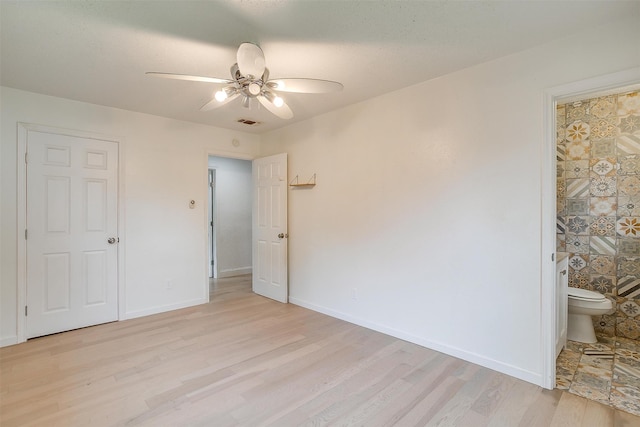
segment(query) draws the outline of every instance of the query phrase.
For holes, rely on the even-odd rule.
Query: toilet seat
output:
[[[573,299],[585,301],[592,301],[594,302],[606,300],[606,297],[600,293],[584,289],[569,287],[568,292],[568,296]]]

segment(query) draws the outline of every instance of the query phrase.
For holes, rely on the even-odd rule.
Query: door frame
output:
[[[207,217],[208,215],[208,230],[210,258],[209,260],[210,264],[209,270],[210,268],[209,278],[218,279],[217,262],[216,229],[217,217],[216,212],[216,169],[209,167],[208,172],[208,193],[209,195]]]
[[[209,157],[218,157],[231,159],[252,161],[261,156],[244,153],[236,153],[219,150],[206,150],[204,158],[205,164],[204,182],[206,183],[204,189],[203,200],[209,200],[209,170],[211,169],[209,166]],[[206,274],[205,293],[207,301],[210,301],[209,292],[209,282],[210,278],[209,273],[210,265],[209,252],[210,250],[209,245],[210,243],[207,237],[205,247],[206,260],[205,264]],[[209,231],[209,210],[212,206],[208,206],[204,216],[204,232],[208,237]],[[218,267],[217,258],[217,254],[213,254],[216,258],[214,268],[214,276],[215,278]],[[215,212],[213,212],[214,225],[217,219]],[[216,203],[214,199],[213,206]]]
[[[541,299],[541,333],[542,387],[552,390],[555,386],[556,359],[555,354],[555,291],[556,263],[555,258],[556,246],[556,107],[558,100],[567,100],[574,97],[587,98],[592,95],[608,91],[622,90],[626,87],[640,84],[640,67],[553,87],[545,90],[543,96],[543,130],[541,192]]]
[[[125,254],[126,241],[125,230],[125,214],[124,149],[123,138],[110,136],[97,133],[22,122],[17,122],[17,207],[17,258],[16,267],[17,279],[16,288],[17,292],[16,299],[17,303],[16,307],[17,343],[26,342],[26,319],[24,308],[27,302],[26,276],[27,262],[27,242],[24,236],[24,230],[26,230],[27,202],[27,182],[26,178],[27,168],[26,160],[28,135],[30,131],[39,132],[112,142],[118,144],[118,190],[117,201],[118,205],[117,222],[117,232],[121,243],[118,245],[117,266],[117,294],[118,320],[124,320],[126,316],[125,307],[126,309]]]

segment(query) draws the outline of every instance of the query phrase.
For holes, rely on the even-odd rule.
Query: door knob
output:
[[[111,237],[110,238],[109,237],[107,241],[109,244],[113,244],[116,243],[117,240],[115,239],[117,238]]]
[[[277,237],[281,239],[286,238],[284,237],[288,238],[288,232],[287,234],[283,233],[279,233]]]

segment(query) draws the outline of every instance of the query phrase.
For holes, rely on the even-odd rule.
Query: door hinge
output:
[[[25,153],[24,160],[25,164],[29,163],[28,162],[28,153]]]
[[[552,262],[555,261],[555,253],[552,253],[551,258]]]
[[[24,234],[24,239],[27,240],[28,236],[28,231],[29,230],[25,229]]]
[[[28,306],[25,306],[25,316],[29,315],[28,314]]]

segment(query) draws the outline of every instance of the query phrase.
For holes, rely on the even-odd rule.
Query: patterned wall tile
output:
[[[617,297],[617,314],[623,317],[635,318],[640,315],[640,306],[633,300],[627,298],[621,297]]]
[[[593,99],[589,100],[589,108],[590,112],[593,117],[602,119],[615,116],[617,111],[617,107],[616,96],[612,95]]]
[[[606,295],[613,295],[616,291],[616,277],[614,276],[590,275],[590,281],[591,289]]]
[[[582,235],[587,235],[589,230],[590,222],[590,217],[586,216],[568,216],[566,223],[566,229],[567,233]]]
[[[570,258],[569,261],[569,266],[571,270],[575,271],[579,271],[585,268],[588,264],[588,260],[589,256],[585,255],[576,254]]]
[[[616,327],[616,335],[631,339],[636,340],[640,337],[640,321],[635,319],[627,318],[622,318],[618,317]]]
[[[556,251],[559,252],[566,252],[566,245],[565,234],[557,234],[556,237]]]
[[[577,288],[586,289],[590,286],[590,277],[588,273],[583,271],[572,271],[570,268],[569,279],[569,286]]]
[[[616,138],[617,149],[619,155],[631,155],[635,154],[640,153],[640,135],[623,134]]]
[[[566,162],[566,178],[589,178],[589,160],[572,160]]]
[[[590,179],[590,195],[597,197],[607,197],[616,195],[617,187],[617,177],[613,176],[604,176],[592,175]]]
[[[617,100],[617,116],[626,116],[632,114],[640,114],[640,92],[632,92],[634,93],[622,94],[618,95]]]
[[[588,123],[578,120],[568,125],[566,129],[566,140],[568,143],[573,142],[585,141],[589,139],[590,133],[590,126]]]
[[[558,144],[556,148],[556,158],[558,162],[562,162],[566,160],[566,145],[564,144]]]
[[[570,104],[566,104],[566,118],[568,124],[575,121],[583,121],[587,122],[592,118],[588,112],[589,103],[587,99],[587,101],[578,101]]]
[[[615,237],[597,236],[590,236],[589,239],[590,253],[595,254],[611,256],[616,256],[616,241]]]
[[[590,193],[591,186],[593,181],[588,178],[580,178],[576,179],[566,179],[566,197],[571,198],[588,197]],[[608,176],[604,178],[609,178]]]
[[[596,216],[611,216],[615,215],[618,207],[617,201],[617,197],[590,197],[590,214]]]
[[[576,141],[567,142],[565,146],[565,158],[568,160],[588,160],[590,156],[590,144],[588,140],[578,140]]]
[[[556,164],[556,170],[557,174],[555,178],[560,179],[566,178],[566,162],[564,161],[557,161]]]
[[[626,256],[636,257],[640,256],[640,239],[628,238],[618,238],[617,241],[618,250],[618,254]]]
[[[616,266],[614,261],[614,257],[608,256],[595,255],[591,257],[590,262],[591,272],[598,274],[608,276],[616,275]]]
[[[556,200],[556,214],[559,215],[566,215],[566,199],[558,199],[560,200]]]
[[[621,133],[635,134],[640,132],[640,115],[629,115],[629,116],[621,118],[619,124],[619,128]]]
[[[618,274],[622,276],[631,276],[640,277],[640,257],[622,257],[622,256],[618,258]]]
[[[590,135],[589,135],[592,140],[610,138],[616,137],[618,133],[617,119],[613,118],[606,118],[602,119],[593,119],[589,122],[590,130]]]
[[[556,188],[557,198],[565,198],[566,196],[566,180],[562,179],[558,179]]]
[[[619,188],[620,194],[628,196],[633,196],[640,195],[640,177],[636,176],[626,176],[620,178]]]
[[[640,237],[640,217],[622,217],[617,221],[617,225],[616,229],[618,234],[622,236],[629,237]]]
[[[590,250],[589,236],[585,235],[584,236],[572,234],[566,234],[566,246],[567,250],[573,253],[582,254],[589,254]]]
[[[608,158],[616,156],[616,139],[602,139],[604,140],[592,141],[591,144],[591,149],[590,151],[592,155],[597,158]]]
[[[588,199],[584,198],[580,198],[576,199],[565,199],[566,206],[565,207],[568,215],[588,215],[589,211],[589,203]]]
[[[556,221],[556,232],[560,234],[565,234],[566,232],[566,218],[562,216],[557,216]]]
[[[566,126],[562,126],[558,125],[556,131],[556,142],[557,146],[563,145],[566,140]]]
[[[563,104],[561,105],[557,105],[556,114],[556,122],[559,127],[566,124],[566,106],[567,105]]]
[[[617,296],[624,297],[630,299],[636,299],[640,298],[640,278],[631,276],[627,276],[618,278],[617,285]]]
[[[640,155],[631,155],[629,156],[624,156],[619,159],[619,164],[618,175],[640,175]]]
[[[604,217],[600,216],[598,217],[594,217],[590,225],[590,232],[591,236],[616,236],[616,217]],[[612,241],[615,247],[615,237]]]
[[[615,158],[608,158],[602,159],[596,158],[591,160],[590,165],[591,170],[596,174],[602,176],[611,176],[616,174],[617,168],[617,162]]]
[[[619,195],[619,203],[617,207],[617,212],[618,216],[640,216],[640,195],[630,196],[623,195]]]

